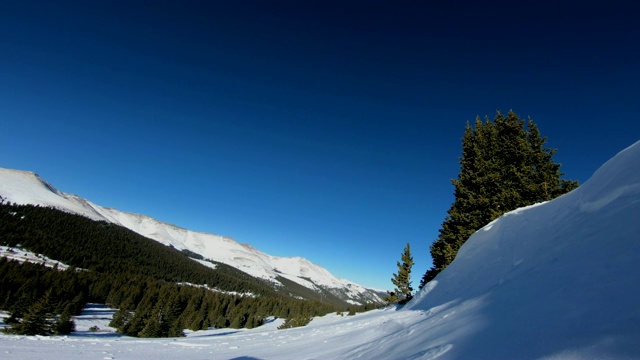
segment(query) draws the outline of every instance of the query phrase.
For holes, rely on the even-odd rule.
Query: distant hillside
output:
[[[277,286],[263,279],[257,279],[228,265],[204,260],[194,261],[183,252],[149,239],[121,226],[46,207],[1,203],[0,208],[0,243],[15,260],[0,257],[0,309],[11,311],[13,320],[19,324],[37,309],[45,309],[54,314],[67,313],[76,315],[87,301],[105,303],[121,310],[113,326],[128,335],[149,337],[168,336],[180,336],[182,329],[200,330],[212,327],[257,327],[269,316],[292,318],[319,315],[348,308],[348,304],[329,294],[318,298],[307,288]],[[37,264],[31,263],[40,258],[56,259],[65,265]],[[17,249],[24,249],[43,255],[15,257]],[[154,324],[155,319],[163,319],[161,324]],[[29,334],[47,334],[38,331]]]
[[[217,263],[226,264],[258,279],[266,280],[287,292],[304,297],[302,293],[310,294],[309,290],[314,293],[314,297],[324,294],[335,303],[361,305],[367,303],[383,303],[377,291],[365,288],[347,280],[336,277],[320,266],[300,257],[289,258],[277,257],[266,254],[247,244],[241,244],[228,237],[192,231],[156,220],[147,216],[123,212],[114,209],[101,207],[77,196],[61,192],[34,173],[0,168],[0,196],[13,203],[48,206],[95,220],[123,226],[143,236],[181,251],[196,259],[207,259]],[[294,282],[298,286],[291,286]]]
[[[169,282],[181,282],[206,285],[223,291],[264,295],[272,295],[276,293],[272,285],[263,280],[256,279],[245,273],[225,264],[215,263],[215,268],[208,267],[190,259],[182,252],[146,238],[124,227],[102,221],[95,221],[79,215],[71,214],[56,209],[34,206],[1,204],[0,209],[0,241],[6,246],[20,246],[71,266],[101,273],[131,273]]]

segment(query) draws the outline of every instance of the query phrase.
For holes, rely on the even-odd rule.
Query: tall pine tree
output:
[[[395,287],[394,292],[388,292],[388,296],[384,300],[389,304],[393,303],[404,304],[413,298],[413,289],[411,285],[411,271],[414,264],[413,258],[410,251],[410,244],[407,243],[401,256],[401,261],[397,262],[398,272],[393,274],[393,278],[391,280]]]
[[[21,322],[12,323],[12,332],[22,335],[52,335],[54,332],[54,316],[52,312],[52,292],[50,288],[39,300],[30,306]]]
[[[535,123],[530,119],[525,122],[512,110],[505,116],[498,111],[494,120],[476,118],[473,128],[468,122],[462,140],[462,155],[460,159],[460,173],[457,179],[452,180],[455,190],[455,200],[448,212],[437,239],[430,247],[433,265],[424,275],[420,284],[421,288],[452,262],[458,250],[471,235],[483,226],[505,213],[520,207],[552,199],[570,191],[578,186],[578,182],[559,179],[564,175],[560,170],[561,165],[551,159],[557,150],[545,148],[547,137],[542,137]]]

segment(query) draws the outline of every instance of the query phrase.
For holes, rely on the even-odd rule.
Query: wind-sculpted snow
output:
[[[269,280],[279,285],[277,278],[280,276],[313,290],[322,288],[351,303],[361,304],[365,301],[381,302],[380,298],[376,293],[350,281],[336,277],[322,267],[302,258],[296,257],[291,258],[271,256],[258,250],[247,244],[241,244],[232,238],[213,234],[192,231],[154,219],[144,215],[130,213],[100,206],[78,196],[64,193],[58,190],[34,173],[0,168],[0,195],[8,201],[20,204],[29,204],[49,206],[65,211],[82,215],[92,219],[105,221],[120,225],[151,239],[180,250],[187,250],[201,255],[207,259],[227,264],[247,273],[252,276]]]

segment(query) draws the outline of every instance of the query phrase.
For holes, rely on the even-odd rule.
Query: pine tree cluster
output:
[[[224,264],[216,263],[216,268],[212,269],[189,259],[186,254],[143,237],[125,228],[44,207],[3,203],[0,207],[0,245],[24,248],[71,265],[65,272],[40,264],[22,263],[2,257],[0,261],[0,309],[8,311],[10,315],[6,321],[13,333],[49,335],[73,331],[71,316],[79,315],[86,302],[102,303],[118,309],[111,325],[126,335],[144,337],[164,337],[181,336],[183,329],[199,330],[214,327],[249,328],[259,326],[270,316],[292,319],[311,317],[348,309],[347,305],[339,306],[335,302],[300,299]],[[221,290],[217,292],[183,283],[204,285]],[[228,294],[222,291],[250,294],[245,296]]]
[[[506,212],[525,206],[540,202],[547,201],[566,193],[579,186],[576,181],[562,180],[561,165],[551,159],[558,150],[546,148],[546,137],[542,137],[536,125],[531,119],[523,120],[512,110],[506,116],[498,112],[493,120],[476,118],[474,128],[468,122],[462,142],[461,170],[457,179],[452,180],[455,190],[455,201],[451,206],[439,232],[439,236],[430,247],[433,265],[424,275],[421,281],[420,289],[453,261],[459,249],[474,232]]]
[[[78,314],[86,302],[87,290],[86,285],[77,275],[75,269],[70,268],[65,271],[48,268],[41,264],[21,264],[15,261],[9,261],[3,257],[0,261],[0,309],[8,310],[10,316],[3,320],[11,327],[3,329],[6,332],[25,335],[48,335],[69,334],[75,330],[75,324],[71,317]]]

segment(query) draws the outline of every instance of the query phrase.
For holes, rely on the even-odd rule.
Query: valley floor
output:
[[[180,358],[191,359],[323,359],[334,358],[338,354],[344,354],[359,344],[371,341],[371,332],[380,327],[386,327],[392,318],[396,321],[401,317],[413,317],[412,312],[408,311],[398,312],[392,309],[378,310],[352,316],[332,314],[319,318],[315,318],[309,326],[283,330],[276,329],[284,321],[277,318],[258,328],[252,329],[220,329],[192,332],[188,332],[184,338],[155,339],[142,339],[118,335],[107,325],[114,311],[97,304],[91,304],[76,320],[77,331],[71,335],[46,337],[38,336],[30,336],[0,335],[0,357],[5,360],[14,359],[26,360],[37,359],[65,360],[72,359],[175,359]],[[92,326],[98,326],[98,331],[89,331]]]

